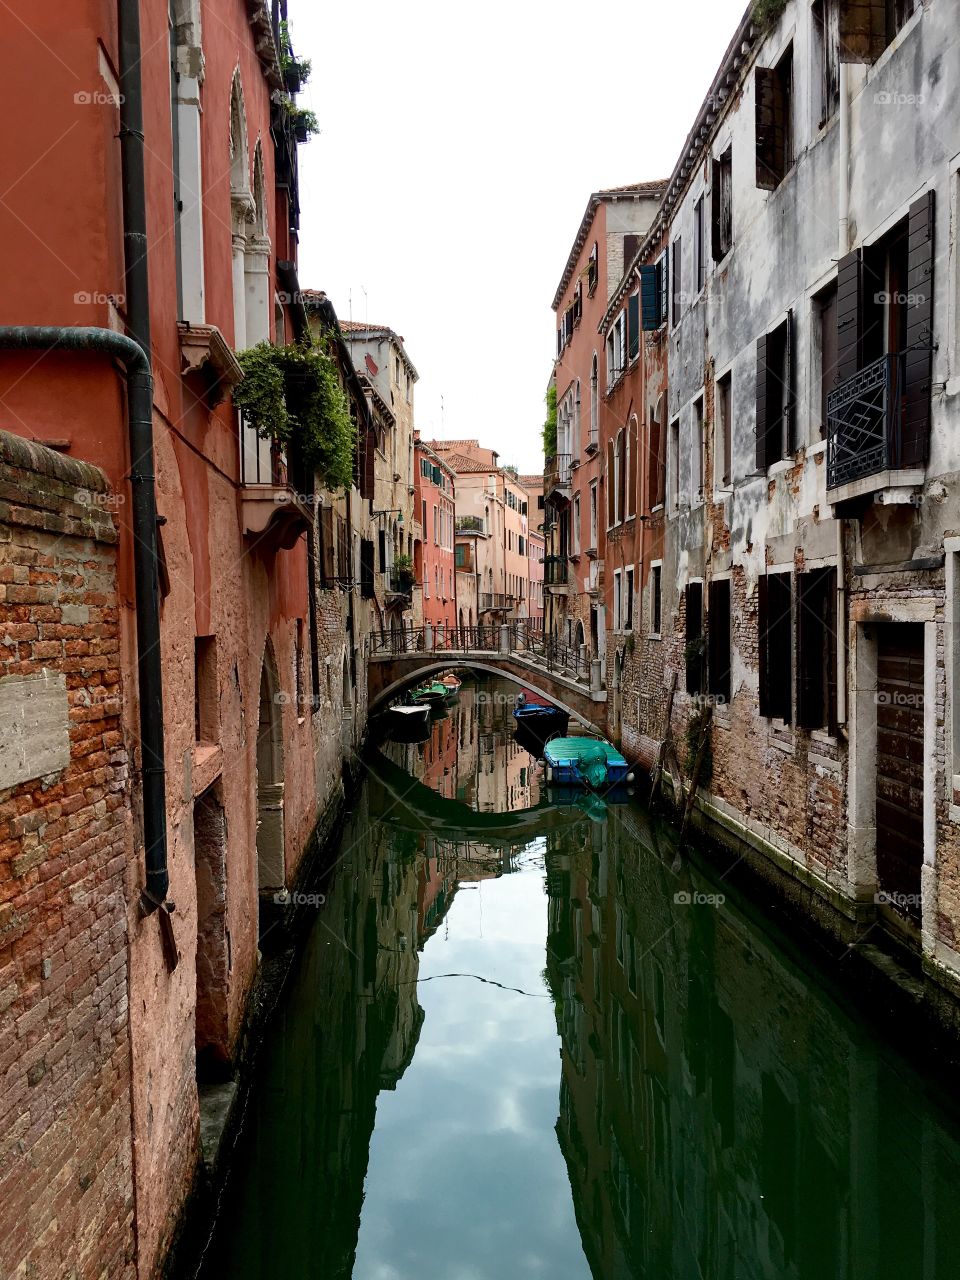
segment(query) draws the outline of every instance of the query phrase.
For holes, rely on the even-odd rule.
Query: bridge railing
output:
[[[428,626],[375,632],[371,637],[371,651],[374,656],[391,657],[420,653],[445,653],[453,657],[458,653],[485,653],[533,658],[549,672],[565,674],[574,678],[590,678],[590,661],[582,647],[564,643],[540,629],[520,620],[509,623],[461,627]]]

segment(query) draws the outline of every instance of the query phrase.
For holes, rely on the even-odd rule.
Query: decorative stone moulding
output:
[[[181,357],[181,372],[185,375],[206,371],[211,383],[210,396],[211,407],[215,407],[225,399],[231,388],[243,379],[243,371],[233,352],[216,326],[178,322]]]
[[[261,549],[271,551],[292,549],[302,534],[313,526],[313,511],[288,485],[270,485],[256,484],[241,486],[242,517],[244,533]]]

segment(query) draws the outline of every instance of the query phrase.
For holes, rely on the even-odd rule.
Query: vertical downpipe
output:
[[[838,201],[838,255],[841,260],[848,252],[849,219],[850,104],[849,99],[849,64],[841,60],[839,74],[839,146],[838,175],[839,186]],[[844,556],[846,521],[842,516],[837,518],[837,723],[844,727],[847,722],[847,675],[848,671],[845,564]]]
[[[152,423],[153,393],[148,276],[139,0],[118,0],[120,132],[127,324],[131,337],[142,347],[147,365],[128,374],[131,499],[137,630],[138,683],[146,886],[141,898],[142,908],[147,915],[164,905],[169,886],[165,796],[164,737],[157,546],[157,526]]]

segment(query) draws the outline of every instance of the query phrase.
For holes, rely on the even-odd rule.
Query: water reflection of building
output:
[[[557,1133],[568,1167],[586,1256],[596,1278],[701,1276],[716,1280],[911,1277],[953,1275],[960,1231],[951,1205],[960,1189],[960,1147],[949,1129],[921,1119],[920,1086],[904,1064],[887,1063],[863,1028],[847,1020],[821,988],[734,910],[674,902],[675,892],[712,892],[712,886],[676,878],[662,862],[637,847],[650,842],[631,811],[618,810],[606,824],[549,839],[547,859],[549,904],[548,977],[556,1004],[563,1060]]]

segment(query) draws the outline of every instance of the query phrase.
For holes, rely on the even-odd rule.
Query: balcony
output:
[[[275,441],[262,439],[248,421],[240,417],[240,450],[241,510],[244,534],[264,549],[292,549],[301,535],[313,525],[312,495],[297,492],[290,482],[285,456]]]
[[[543,563],[544,569],[544,589],[555,595],[568,595],[570,578],[570,566],[567,556],[545,556]]]
[[[509,611],[513,604],[513,597],[507,594],[483,592],[479,595],[479,612],[494,611]]]
[[[903,442],[904,353],[889,353],[862,369],[831,392],[827,402],[827,485],[829,502],[836,505],[888,490],[888,501],[908,501],[912,488],[923,483],[924,470],[912,459],[905,464]]]
[[[481,516],[468,515],[464,516],[457,516],[455,520],[455,531],[457,535],[470,536],[487,536],[487,531],[484,520]]]
[[[545,496],[559,496],[569,498],[572,479],[572,454],[556,454],[545,459]]]
[[[584,446],[585,452],[588,456],[593,456],[599,451],[599,433],[597,428],[590,428],[588,432],[588,436]]]

